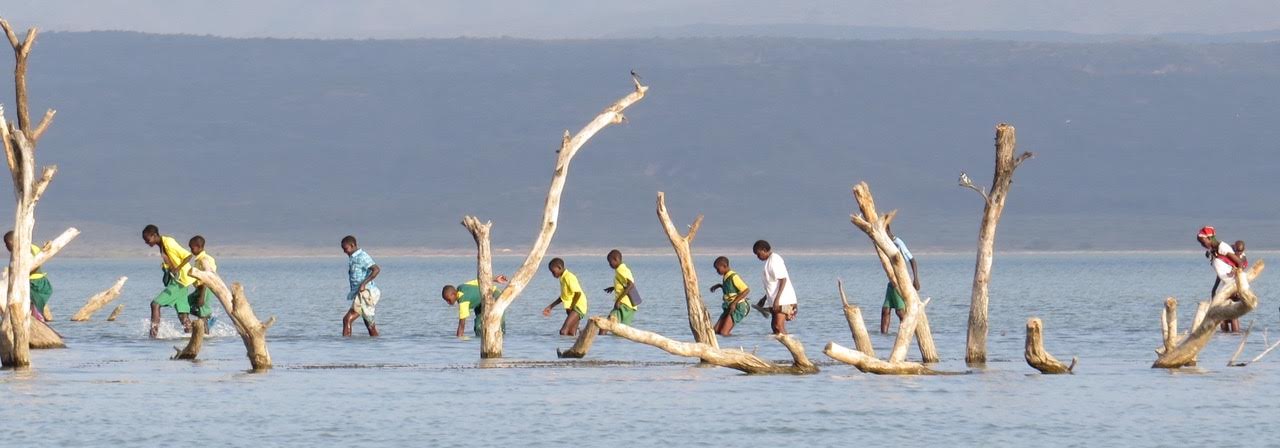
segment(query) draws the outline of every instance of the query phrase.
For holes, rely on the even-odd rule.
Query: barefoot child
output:
[[[191,326],[188,315],[190,311],[188,289],[195,281],[190,275],[189,261],[191,254],[172,237],[160,234],[156,225],[146,225],[142,232],[142,237],[147,246],[158,247],[162,260],[164,290],[155,297],[151,303],[151,322],[149,334],[153,338],[157,336],[160,319],[160,308],[165,307],[173,307],[177,313],[184,331],[189,333]]]
[[[581,319],[585,317],[588,309],[587,298],[575,274],[567,270],[562,259],[554,258],[549,262],[548,267],[552,275],[560,281],[560,296],[545,308],[542,312],[543,316],[550,316],[552,308],[558,303],[562,303],[566,312],[566,317],[558,334],[566,336],[576,336]]]
[[[1246,252],[1246,246],[1244,240],[1237,240],[1232,246],[1234,252],[1239,259],[1239,263],[1238,267],[1242,270],[1247,269],[1249,264]],[[1221,327],[1222,331],[1232,333],[1237,333],[1241,331],[1239,318],[1227,320],[1222,322]]]
[[[632,301],[629,293],[634,290],[634,280],[631,270],[623,263],[621,251],[615,249],[610,251],[606,256],[609,266],[615,270],[615,274],[612,286],[605,288],[604,292],[614,294],[615,300],[613,307],[609,315],[609,319],[627,325],[632,324],[637,307]],[[604,335],[606,331],[600,329],[599,334]]]
[[[31,306],[31,311],[34,318],[41,321],[47,321],[51,319],[48,306],[48,301],[52,293],[52,287],[45,274],[41,269],[37,268],[29,274],[29,279]],[[14,231],[7,231],[3,237],[5,246],[12,254],[14,241]],[[39,255],[42,251],[40,247],[31,243],[30,249],[33,256]]]
[[[481,336],[483,332],[483,321],[482,317],[484,308],[483,299],[478,279],[473,279],[457,286],[451,285],[445,285],[442,290],[442,299],[449,305],[457,304],[459,308],[456,337],[463,337],[467,318],[474,316],[473,332],[477,336]],[[499,275],[494,278],[495,283],[503,285],[508,283],[507,277]],[[496,285],[490,293],[496,298],[501,291]],[[505,330],[505,315],[504,314],[503,324]]]
[[[379,336],[375,321],[375,308],[380,298],[380,291],[373,282],[380,272],[380,268],[366,252],[358,247],[357,241],[354,236],[348,235],[341,240],[341,247],[344,253],[349,256],[349,270],[348,274],[350,286],[348,300],[352,302],[351,307],[344,316],[342,334],[345,338],[351,336],[353,322],[357,317],[361,317],[371,338]]]
[[[210,332],[210,319],[212,315],[211,297],[213,292],[197,279],[194,284],[195,290],[188,298],[189,307],[192,313],[206,324],[206,335]],[[196,235],[189,240],[189,247],[192,254],[189,265],[197,269],[214,273],[217,272],[216,260],[205,250],[205,239],[200,235]]]
[[[759,260],[765,262],[763,273],[766,295],[761,301],[760,306],[768,309],[771,314],[771,329],[774,334],[787,334],[785,323],[795,318],[797,311],[797,298],[782,256],[772,252],[770,244],[764,240],[758,240],[753,246],[753,251]]]
[[[749,313],[751,308],[748,299],[750,291],[747,285],[736,272],[731,269],[728,258],[721,256],[714,260],[714,267],[718,274],[722,276],[722,283],[711,286],[710,291],[714,293],[718,289],[723,293],[722,313],[715,326],[716,334],[723,336],[730,336],[731,332],[735,325],[745,318]]]
[[[890,319],[890,309],[895,310],[900,322],[905,312],[905,303],[902,294],[894,286],[891,280],[886,287],[885,298],[881,313],[880,334],[888,334]],[[886,232],[909,265],[913,282],[912,287],[918,291],[920,287],[917,262],[905,244],[900,238],[896,237],[888,225],[886,225]]]

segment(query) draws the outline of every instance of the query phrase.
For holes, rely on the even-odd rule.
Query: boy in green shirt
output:
[[[53,290],[50,282],[48,281],[47,276],[41,269],[37,268],[29,274],[29,281],[32,316],[38,320],[43,321],[51,320],[51,316],[49,312],[48,301],[51,296]],[[3,237],[5,246],[11,254],[13,250],[13,245],[14,231],[7,231]],[[32,256],[39,255],[42,251],[41,247],[31,244],[30,248]]]
[[[715,326],[716,334],[723,336],[730,336],[733,327],[748,315],[751,307],[748,301],[750,291],[747,285],[736,272],[731,269],[727,257],[719,256],[714,262],[714,267],[718,274],[722,276],[722,283],[711,286],[709,291],[714,292],[718,289],[723,293],[722,313]]]
[[[549,272],[560,281],[560,296],[545,308],[542,312],[544,317],[550,316],[552,308],[558,303],[562,303],[566,312],[566,317],[558,334],[565,336],[576,336],[581,319],[585,317],[588,309],[587,298],[575,274],[566,270],[563,259],[554,258],[548,263]]]
[[[459,310],[456,337],[463,337],[467,318],[474,316],[473,332],[478,337],[483,333],[483,321],[482,317],[484,308],[483,299],[478,279],[473,279],[457,286],[451,285],[445,285],[442,290],[442,299],[449,305],[459,304]],[[504,285],[508,283],[508,279],[503,275],[499,275],[494,278],[495,283]],[[495,298],[502,291],[495,286],[491,292]],[[505,330],[505,313],[504,313],[503,326]]]
[[[629,326],[632,324],[637,307],[633,302],[629,294],[634,289],[634,278],[631,271],[622,261],[622,255],[619,250],[613,249],[607,255],[607,261],[610,267],[616,270],[612,286],[605,288],[604,292],[614,294],[615,300],[613,307],[609,315],[609,319]],[[608,333],[604,330],[600,330],[598,334],[603,335]]]

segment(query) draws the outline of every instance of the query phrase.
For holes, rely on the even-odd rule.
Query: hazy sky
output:
[[[991,0],[654,0],[632,1],[586,0],[193,0],[6,0],[0,15],[24,27],[35,24],[47,30],[124,30],[248,37],[402,38],[407,37],[507,36],[548,38],[565,37],[596,37],[624,31],[695,24],[737,25],[790,23],[927,28],[947,30],[1050,30],[1089,33],[1146,34],[1176,32],[1219,33],[1280,29],[1280,4],[1275,0],[1092,0],[1063,1]]]

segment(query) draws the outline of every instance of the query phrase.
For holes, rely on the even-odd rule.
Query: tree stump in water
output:
[[[231,319],[246,348],[247,355],[253,370],[260,371],[272,368],[272,361],[267,346],[265,337],[268,329],[274,324],[276,319],[272,317],[265,322],[260,322],[248,301],[242,286],[238,283],[234,283],[230,292],[217,273],[206,271],[193,267],[190,272],[192,276],[211,289]]]
[[[1177,332],[1176,310],[1177,306],[1176,298],[1166,298],[1165,309],[1162,315],[1162,329],[1163,345],[1157,349],[1158,357],[1151,367],[1156,368],[1178,368],[1194,365],[1199,352],[1205,347],[1216,331],[1221,322],[1241,317],[1253,310],[1258,305],[1258,299],[1249,286],[1265,268],[1264,260],[1257,260],[1248,271],[1235,270],[1235,282],[1227,282],[1209,302],[1202,302],[1203,313],[1197,312],[1197,320],[1188,334],[1184,337],[1178,337]]]
[[[1029,319],[1026,325],[1026,333],[1024,359],[1030,366],[1045,374],[1058,374],[1071,373],[1078,361],[1074,356],[1069,366],[1059,361],[1044,349],[1042,335],[1042,323],[1040,319],[1034,317]]]
[[[85,321],[90,319],[92,315],[107,304],[119,297],[123,287],[128,278],[126,277],[120,277],[113,286],[89,298],[85,305],[71,317],[71,321]]]
[[[172,359],[177,360],[191,360],[196,358],[200,352],[207,327],[204,319],[196,319],[192,322],[191,335],[185,348],[175,348],[176,353]]]

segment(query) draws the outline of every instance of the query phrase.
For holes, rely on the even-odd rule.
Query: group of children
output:
[[[164,288],[151,302],[151,319],[149,333],[152,338],[157,338],[161,316],[161,308],[168,307],[174,308],[185,333],[189,333],[193,325],[190,317],[193,313],[196,318],[205,321],[206,332],[210,331],[212,312],[209,297],[212,290],[191,275],[192,268],[215,273],[217,268],[215,259],[205,250],[205,239],[199,235],[194,236],[188,240],[189,250],[185,248],[172,237],[167,235],[161,235],[156,225],[146,225],[142,232],[142,239],[149,246],[158,248],[161,257],[162,281]]]
[[[1211,292],[1212,298],[1215,294],[1222,283],[1236,282],[1236,268],[1243,270],[1248,268],[1248,262],[1244,240],[1238,240],[1231,244],[1219,240],[1216,234],[1216,229],[1212,226],[1206,226],[1201,228],[1197,235],[1197,240],[1206,251],[1205,255],[1209,260],[1216,276]],[[1226,332],[1240,332],[1239,318],[1223,321],[1221,329]],[[1247,285],[1247,276],[1243,278]]]

